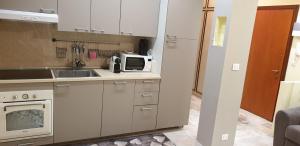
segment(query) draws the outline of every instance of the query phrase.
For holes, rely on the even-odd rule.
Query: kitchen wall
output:
[[[107,64],[107,59],[102,57],[94,60],[87,59],[87,49],[111,50],[112,51],[134,51],[137,47],[139,39],[138,37],[115,36],[109,35],[102,35],[85,33],[65,32],[58,32],[56,24],[46,24],[36,23],[20,22],[1,20],[0,21],[0,69],[7,68],[28,68],[51,67],[64,67],[71,66],[72,59],[71,52],[71,42],[52,42],[52,38],[64,40],[93,41],[101,42],[103,43],[85,43],[85,61],[88,67],[94,67],[99,68]],[[66,58],[56,58],[56,47],[63,48],[67,48],[67,54]]]

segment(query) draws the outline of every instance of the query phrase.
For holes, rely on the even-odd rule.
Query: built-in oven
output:
[[[53,106],[52,102],[53,96],[53,90],[36,90],[32,91],[20,91],[0,92],[0,142],[3,142],[19,140],[49,136],[53,136]]]

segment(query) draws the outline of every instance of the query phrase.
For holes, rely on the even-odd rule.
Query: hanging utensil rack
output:
[[[85,41],[71,40],[62,40],[54,38],[52,38],[52,42],[77,42],[88,43],[103,44],[117,45],[121,45],[121,43],[119,42],[107,42],[93,41]]]

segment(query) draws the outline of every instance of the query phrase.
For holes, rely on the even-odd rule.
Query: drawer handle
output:
[[[153,110],[153,108],[148,108],[144,107],[146,108],[141,108],[141,111],[146,111]]]
[[[148,81],[150,80],[146,81],[143,81],[143,83],[154,83],[154,81]]]
[[[149,93],[143,93],[142,96],[145,97],[153,97],[153,94]]]
[[[59,85],[55,85],[55,87],[70,87],[70,84],[57,84]]]
[[[18,146],[25,146],[34,145],[34,143],[26,143],[22,144],[18,144]]]
[[[121,82],[117,82],[117,81],[113,83],[116,85],[127,84],[127,82],[125,81]]]

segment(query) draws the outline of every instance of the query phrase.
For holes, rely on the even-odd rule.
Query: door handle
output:
[[[14,105],[8,106],[4,106],[4,110],[6,113],[7,109],[7,108],[12,107],[18,107],[31,106],[39,106],[40,105],[44,107],[42,108],[46,108],[46,105],[44,104],[27,104],[23,105]]]
[[[272,70],[273,73],[280,73],[281,70]]]

